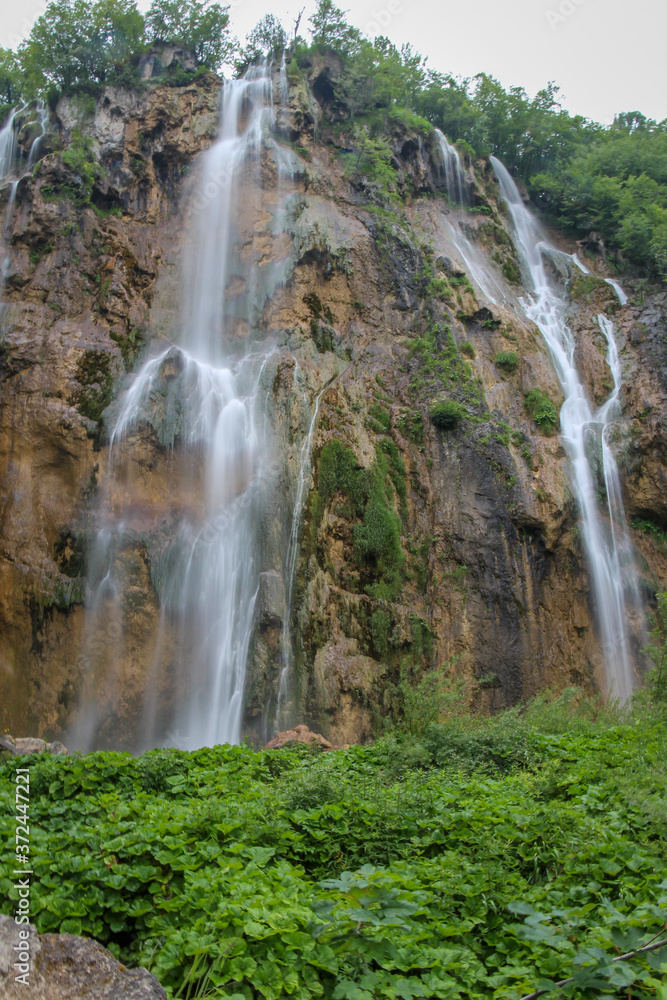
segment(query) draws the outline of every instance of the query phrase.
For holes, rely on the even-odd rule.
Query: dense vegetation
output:
[[[464,713],[456,687],[439,690],[439,725],[431,722],[437,689],[430,685],[407,700],[403,729],[370,745],[318,756],[306,748],[256,752],[247,747],[220,747],[189,753],[160,749],[137,759],[118,753],[14,759],[0,766],[2,910],[14,912],[16,891],[12,889],[14,768],[30,767],[31,911],[39,930],[80,932],[104,942],[126,963],[148,965],[174,996],[356,1000],[431,998],[517,998],[574,976],[566,994],[579,998],[610,996],[666,1000],[667,947],[612,961],[665,935],[667,912],[666,716],[644,700],[634,711],[600,710],[574,692],[484,721]]]

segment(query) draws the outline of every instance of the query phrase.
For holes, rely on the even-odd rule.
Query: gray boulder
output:
[[[95,941],[69,934],[38,934],[31,924],[17,925],[13,918],[0,915],[0,1000],[77,1000],[166,1000],[167,994],[155,978],[145,969],[128,969],[118,962],[107,949]],[[27,978],[22,983],[15,978],[23,974],[27,966]],[[27,936],[20,937],[20,931],[27,932]]]

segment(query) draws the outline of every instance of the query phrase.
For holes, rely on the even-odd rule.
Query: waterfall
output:
[[[0,131],[0,181],[2,181],[12,173],[17,156],[17,131],[14,126],[16,117],[20,113],[19,109],[15,109],[10,112],[5,123]]]
[[[281,640],[282,666],[279,678],[274,728],[279,729],[283,721],[282,716],[288,691],[289,672],[292,661],[290,614],[295,580],[296,566],[299,544],[299,534],[302,512],[311,470],[311,447],[321,399],[329,384],[328,382],[317,396],[308,430],[301,447],[299,458],[299,471],[287,553],[285,577],[286,581],[286,612],[284,616]],[[297,372],[295,367],[295,380]]]
[[[502,163],[492,156],[491,160],[513,221],[518,252],[524,264],[531,294],[520,301],[525,313],[540,329],[549,350],[564,396],[560,417],[562,436],[571,464],[571,478],[581,517],[581,527],[594,595],[610,695],[624,701],[631,696],[634,685],[633,666],[629,647],[628,618],[640,608],[639,590],[630,541],[628,537],[617,467],[609,443],[609,433],[620,412],[618,399],[622,378],[612,322],[603,317],[598,320],[608,345],[607,360],[615,386],[609,398],[596,412],[588,399],[575,364],[575,341],[565,319],[565,303],[549,283],[543,262],[543,251],[554,251],[545,240],[536,222],[524,204],[515,183]],[[604,520],[598,507],[595,460],[598,456],[601,464],[609,521]]]
[[[448,197],[451,204],[467,205],[467,195],[466,180],[458,152],[454,146],[449,142],[440,129],[436,128],[435,132],[438,142],[438,147],[442,160],[442,169],[444,173]]]
[[[31,171],[36,161],[47,126],[49,113],[42,101],[38,100],[34,103],[41,131],[31,142],[25,170],[21,171],[20,151],[18,144],[18,134],[17,121],[28,109],[28,105],[12,110],[0,132],[0,184],[9,179],[10,191],[2,226],[2,241],[8,236],[12,219],[18,185],[21,179]],[[3,292],[10,265],[10,256],[8,250],[3,256],[0,268],[0,292]],[[0,321],[5,308],[7,303],[0,303]]]
[[[275,479],[274,442],[265,416],[267,387],[263,376],[276,344],[252,340],[261,312],[273,288],[284,278],[286,264],[268,254],[266,240],[279,233],[284,217],[278,190],[274,207],[262,187],[265,158],[272,157],[278,186],[289,169],[287,157],[270,136],[273,108],[272,82],[267,67],[253,67],[244,78],[223,84],[219,137],[202,158],[185,238],[180,334],[175,344],[156,344],[111,410],[108,491],[100,512],[101,521],[89,569],[88,622],[81,665],[87,685],[72,744],[90,748],[99,724],[96,686],[117,684],[121,661],[131,653],[123,618],[122,554],[136,533],[132,503],[133,482],[127,479],[134,449],[140,446],[137,430],[148,427],[177,465],[170,497],[174,512],[150,553],[151,579],[160,599],[160,623],[153,647],[153,667],[147,682],[139,742],[143,747],[167,742],[187,749],[240,740],[247,663],[253,630],[262,554],[261,524]],[[157,689],[167,660],[179,674],[169,720],[165,720]],[[301,461],[304,476],[314,422],[313,417]],[[106,628],[112,641],[96,645],[96,633]],[[252,226],[268,227],[252,246]],[[296,509],[301,510],[303,487],[298,487]],[[109,634],[107,623],[120,622]]]

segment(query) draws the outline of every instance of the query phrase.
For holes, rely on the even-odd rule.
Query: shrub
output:
[[[474,347],[470,341],[464,341],[460,346],[460,352],[465,356],[473,360],[476,356],[476,353]]]
[[[559,416],[556,406],[547,394],[538,387],[527,392],[524,398],[525,408],[533,421],[544,434],[549,435],[554,433],[559,428]]]
[[[508,374],[515,372],[518,366],[518,359],[517,354],[513,351],[501,351],[495,356],[495,365],[504,372]]]
[[[442,400],[435,403],[430,410],[430,415],[432,423],[437,427],[441,429],[448,430],[454,428],[465,414],[465,409],[458,403],[452,400]]]

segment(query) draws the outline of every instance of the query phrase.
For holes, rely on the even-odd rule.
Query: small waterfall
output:
[[[467,184],[465,174],[462,167],[458,151],[447,139],[440,129],[435,128],[435,132],[438,142],[438,148],[443,161],[440,168],[444,173],[448,197],[452,204],[467,205]]]
[[[633,667],[629,647],[628,619],[634,610],[640,611],[639,590],[630,541],[628,537],[617,467],[609,443],[609,433],[620,412],[618,398],[621,385],[621,371],[612,323],[603,316],[598,320],[608,346],[607,359],[615,386],[608,400],[595,412],[588,399],[575,364],[575,341],[565,321],[565,303],[549,283],[543,262],[543,251],[553,252],[521,198],[515,183],[501,162],[491,157],[502,195],[508,205],[514,225],[517,247],[528,277],[531,296],[521,300],[526,315],[539,327],[547,345],[565,398],[561,411],[562,437],[570,459],[573,488],[579,505],[582,531],[592,583],[606,668],[608,693],[624,702],[631,696],[634,685]],[[595,460],[599,454],[607,503],[608,523],[602,518],[598,506]]]
[[[5,123],[0,131],[0,182],[13,173],[13,168],[17,159],[17,153],[18,149],[17,140],[17,130],[14,122],[23,109],[14,109],[10,113]]]
[[[321,398],[328,387],[328,383],[317,396],[308,431],[301,447],[299,459],[299,472],[292,516],[285,571],[286,589],[286,612],[284,616],[281,640],[282,654],[282,666],[279,679],[274,728],[278,731],[283,721],[282,716],[288,692],[289,673],[292,660],[291,631],[291,610],[295,579],[296,566],[299,544],[299,535],[304,503],[311,472],[312,439],[316,424]]]
[[[289,90],[286,67],[286,55],[285,50],[283,50],[279,72],[279,92],[280,100],[283,105],[287,105],[289,98]]]
[[[133,483],[126,478],[133,448],[142,446],[135,431],[148,427],[179,466],[171,492],[172,512],[166,514],[150,555],[151,578],[160,600],[160,625],[153,643],[153,668],[147,684],[139,744],[145,747],[167,742],[187,749],[240,740],[247,661],[253,631],[262,555],[261,527],[275,478],[275,447],[266,418],[264,371],[275,350],[274,343],[254,343],[253,334],[268,296],[284,276],[286,263],[267,253],[267,241],[280,233],[285,214],[278,191],[273,206],[261,183],[270,158],[278,189],[290,162],[268,133],[274,114],[272,80],[267,67],[252,67],[245,78],[223,84],[219,138],[202,157],[186,237],[180,337],[176,344],[156,345],[112,409],[109,461],[109,490],[100,512],[101,523],[89,572],[88,626],[82,663],[88,685],[71,743],[91,748],[100,722],[96,706],[100,677],[112,688],[117,684],[123,658],[129,654],[123,616],[123,553],[136,535],[132,501]],[[175,670],[177,688],[168,720],[159,704],[158,685],[164,682],[165,662]],[[301,451],[301,472],[292,527],[301,510],[314,419]],[[95,635],[106,628],[110,638],[96,653]],[[263,226],[256,247],[248,234]],[[296,556],[291,543],[287,564],[293,568]],[[117,620],[115,635],[106,627]]]
[[[12,110],[0,132],[0,184],[8,180],[10,184],[9,196],[2,224],[2,239],[4,243],[8,236],[12,220],[18,185],[21,179],[31,171],[37,159],[43,138],[46,132],[49,116],[48,110],[41,100],[34,103],[40,126],[40,133],[31,143],[25,169],[21,170],[20,149],[18,145],[18,135],[21,116],[28,111],[28,105]],[[10,256],[8,251],[4,253],[0,269],[0,293],[3,292],[10,265]],[[0,321],[6,305],[0,302]]]

